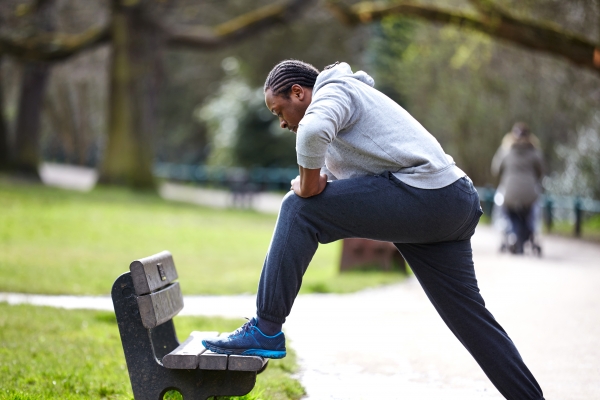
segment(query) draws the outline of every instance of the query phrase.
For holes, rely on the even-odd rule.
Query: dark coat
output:
[[[516,140],[512,134],[507,134],[501,146],[497,151],[492,161],[492,173],[500,176],[498,191],[503,197],[503,206],[515,210],[529,208],[537,201],[542,192],[543,163],[542,154],[536,145],[538,140],[534,137],[523,137]]]

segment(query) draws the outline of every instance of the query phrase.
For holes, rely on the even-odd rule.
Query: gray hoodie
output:
[[[348,64],[342,63],[320,73],[313,88],[312,101],[298,127],[296,143],[297,161],[300,166],[311,169],[323,168],[329,179],[344,179],[379,174],[389,170],[401,181],[416,188],[435,189],[449,185],[465,175],[455,164],[451,156],[445,154],[438,141],[404,109],[382,93],[373,88],[374,80],[362,70],[354,74]]]

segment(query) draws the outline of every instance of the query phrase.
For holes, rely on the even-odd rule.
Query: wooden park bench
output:
[[[268,360],[261,357],[217,354],[206,350],[201,343],[203,338],[218,336],[218,332],[193,332],[181,345],[177,338],[172,318],[183,309],[183,299],[173,259],[168,250],[157,254],[134,261],[130,264],[130,271],[119,276],[112,287],[112,298],[134,396],[136,400],[162,400],[166,392],[173,390],[179,391],[185,400],[206,399],[213,396],[241,396],[251,391],[256,381],[256,375],[266,368]]]

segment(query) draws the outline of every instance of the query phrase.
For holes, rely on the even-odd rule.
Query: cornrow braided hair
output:
[[[269,74],[265,82],[264,87],[265,93],[269,88],[274,95],[282,95],[289,97],[292,85],[297,84],[303,87],[313,88],[319,72],[319,70],[310,64],[297,60],[285,60],[276,65]]]

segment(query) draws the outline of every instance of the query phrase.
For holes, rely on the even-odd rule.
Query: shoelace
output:
[[[244,318],[249,322],[247,322],[235,331],[230,334],[229,336],[230,338],[236,336],[240,335],[244,336],[250,332],[254,325],[251,325],[251,320],[248,318]]]

